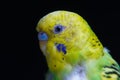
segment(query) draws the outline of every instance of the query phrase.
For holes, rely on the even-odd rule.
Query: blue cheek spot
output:
[[[62,51],[65,55],[66,53],[66,48],[63,44]]]
[[[38,34],[38,40],[48,40],[48,37],[46,33],[40,32]]]
[[[62,51],[65,55],[66,53],[66,46],[63,44],[57,44],[56,47],[59,52]]]

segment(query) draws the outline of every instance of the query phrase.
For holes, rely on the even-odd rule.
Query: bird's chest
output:
[[[85,71],[83,67],[78,66],[74,68],[72,72],[65,77],[64,80],[88,80],[86,76],[86,75]]]

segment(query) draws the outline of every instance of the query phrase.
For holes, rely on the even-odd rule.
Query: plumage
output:
[[[105,48],[104,48],[102,44],[89,25],[81,16],[76,13],[68,11],[54,11],[41,18],[37,25],[36,30],[38,31],[38,35],[40,48],[45,56],[49,69],[49,71],[46,76],[46,80],[120,80],[120,68],[116,61],[115,61],[109,53],[109,51]]]

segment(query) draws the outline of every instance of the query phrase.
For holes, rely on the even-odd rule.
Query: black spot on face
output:
[[[96,41],[97,44],[99,41]]]
[[[97,45],[92,45],[94,47]]]
[[[97,45],[100,46],[100,44]]]
[[[53,66],[56,67],[56,65]]]
[[[64,58],[61,59],[64,60]]]

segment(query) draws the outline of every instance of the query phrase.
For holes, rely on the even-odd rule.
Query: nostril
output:
[[[47,34],[43,32],[39,32],[38,35],[38,40],[48,40],[48,38]]]
[[[39,33],[42,35],[45,33],[41,32]]]

